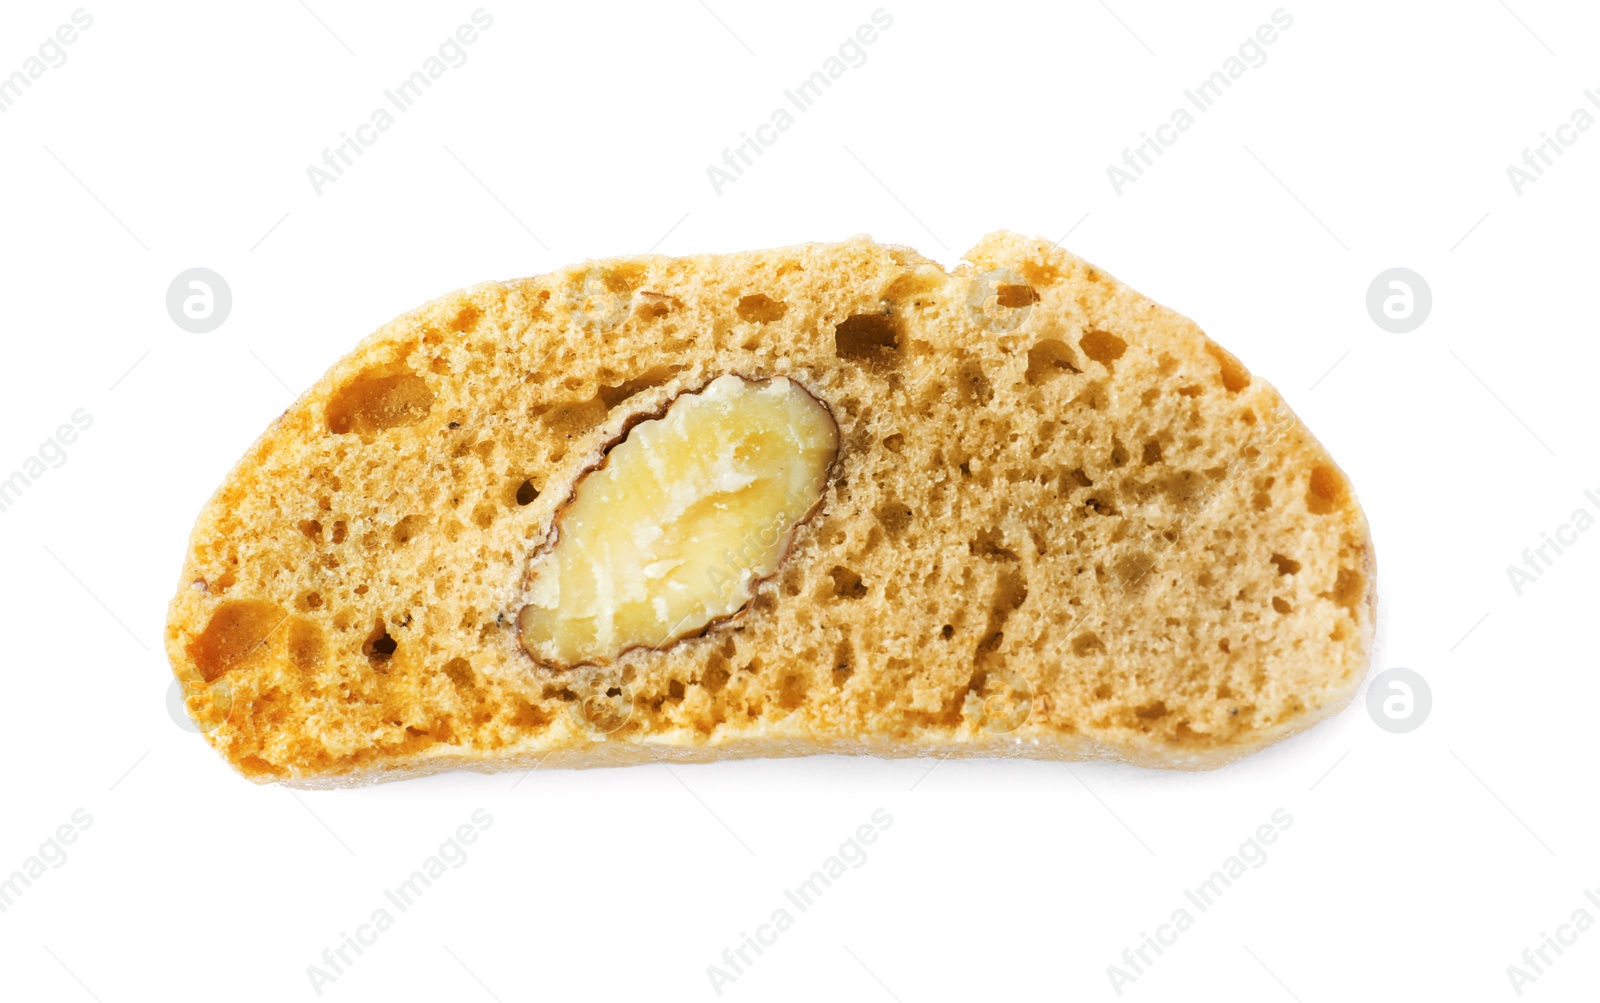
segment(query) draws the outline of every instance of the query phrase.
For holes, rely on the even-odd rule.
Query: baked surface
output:
[[[1115,759],[1156,767],[1216,767],[1307,727],[1349,701],[1368,667],[1375,607],[1372,549],[1365,520],[1346,477],[1276,392],[1186,320],[1050,243],[999,232],[984,239],[952,272],[908,249],[859,240],[730,255],[617,259],[451,293],[386,325],[335,365],[251,447],[198,517],[168,620],[167,653],[207,739],[247,778],[335,786],[459,768],[494,770],[840,752],[893,756],[972,755]],[[794,379],[827,405],[839,425],[839,453],[819,511],[798,529],[785,561],[740,616],[661,650],[632,650],[612,664],[559,670],[534,663],[516,636],[526,570],[576,479],[636,417],[726,374]]]

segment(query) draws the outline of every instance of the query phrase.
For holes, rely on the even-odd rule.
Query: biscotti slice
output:
[[[983,240],[957,269],[866,239],[730,255],[615,259],[453,293],[389,323],[341,360],[255,442],[199,516],[169,618],[167,651],[201,731],[245,777],[317,787],[462,769],[499,770],[826,753],[1110,759],[1157,767],[1211,768],[1271,744],[1342,708],[1358,687],[1368,663],[1375,609],[1372,545],[1347,478],[1274,390],[1185,319],[1050,243],[999,232]]]

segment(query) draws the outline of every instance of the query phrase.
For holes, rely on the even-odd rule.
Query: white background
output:
[[[1271,16],[1274,2],[891,5],[892,27],[742,178],[716,195],[705,171],[871,17],[874,1],[767,5],[729,0],[487,6],[494,25],[342,178],[317,195],[305,173],[469,17],[476,4],[264,2],[92,5],[93,25],[0,117],[1,477],[20,466],[79,407],[94,423],[0,519],[5,637],[0,876],[18,866],[78,808],[93,817],[67,855],[0,915],[0,998],[314,1000],[307,972],[479,807],[494,818],[469,854],[331,985],[324,999],[718,999],[706,973],[878,808],[894,817],[865,860],[721,991],[726,999],[1117,999],[1107,972],[1280,807],[1294,818],[1268,854],[1122,994],[1144,1000],[1516,999],[1506,968],[1570,917],[1600,880],[1594,787],[1598,532],[1588,532],[1518,597],[1505,571],[1600,492],[1594,312],[1597,128],[1518,196],[1505,171],[1600,88],[1595,9],[1545,0],[1286,5],[1294,26],[1139,180],[1117,195],[1105,171]],[[953,264],[983,233],[1001,227],[1056,240],[1200,324],[1284,394],[1351,476],[1375,530],[1386,638],[1373,668],[1412,667],[1432,683],[1433,715],[1413,734],[1386,734],[1358,703],[1312,732],[1221,771],[1188,776],[1106,765],[822,759],[437,778],[327,794],[249,785],[169,715],[162,626],[193,516],[268,421],[363,335],[407,308],[477,280],[531,275],[592,256],[737,250],[869,233]],[[180,331],[163,305],[168,282],[191,266],[214,268],[232,285],[233,314],[209,335]],[[1432,286],[1433,314],[1412,334],[1385,333],[1366,314],[1367,284],[1392,265],[1416,269]],[[1522,995],[1545,1000],[1589,999],[1600,979],[1600,928],[1583,933]],[[0,75],[18,68],[74,9],[71,3],[12,3],[0,13]]]

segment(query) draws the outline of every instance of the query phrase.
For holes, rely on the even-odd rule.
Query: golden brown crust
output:
[[[951,273],[908,250],[860,240],[738,255],[613,260],[448,295],[388,324],[339,362],[253,445],[199,516],[168,622],[168,655],[211,742],[246,776],[319,787],[457,769],[490,770],[839,752],[1117,759],[1152,766],[1205,769],[1260,749],[1340,709],[1355,692],[1369,661],[1376,598],[1370,538],[1354,493],[1331,459],[1274,391],[1185,320],[1047,242],[994,233]],[[830,407],[842,441],[821,512],[795,534],[787,561],[738,620],[662,651],[633,651],[608,667],[557,673],[536,665],[516,640],[515,615],[529,556],[546,542],[560,498],[626,421],[724,373],[792,377]],[[1019,713],[991,714],[1002,692],[1027,694]]]

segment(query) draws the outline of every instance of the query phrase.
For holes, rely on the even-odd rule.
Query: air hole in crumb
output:
[[[904,437],[901,433],[896,433],[888,436],[883,439],[883,445],[892,452],[899,453],[903,447]]]
[[[831,674],[835,687],[843,687],[853,674],[854,670],[854,657],[853,646],[847,636],[836,646]]]
[[[983,369],[982,365],[976,360],[969,360],[961,366],[958,375],[958,385],[961,400],[964,404],[982,406],[988,404],[994,395],[992,384]]]
[[[334,544],[342,544],[346,538],[347,534],[347,524],[341,520],[334,522],[331,539]]]
[[[1297,573],[1301,567],[1300,563],[1281,554],[1275,553],[1270,556],[1271,563],[1275,566],[1279,574],[1285,576]]]
[[[470,662],[466,658],[458,657],[446,662],[443,667],[443,671],[457,690],[465,694],[475,688],[475,676]]]
[[[1142,720],[1158,720],[1168,715],[1170,711],[1164,701],[1157,700],[1135,708],[1135,715]]]
[[[1104,644],[1095,633],[1083,633],[1075,637],[1072,642],[1073,653],[1078,656],[1082,656],[1092,653],[1102,653],[1106,650]]]
[[[787,304],[759,293],[745,296],[740,299],[736,307],[738,315],[745,321],[764,324],[782,319],[787,310]]]
[[[1310,472],[1308,492],[1306,499],[1308,509],[1316,514],[1326,514],[1334,510],[1336,504],[1342,497],[1344,488],[1341,476],[1334,468],[1324,465],[1317,465]]]
[[[1084,387],[1069,403],[1074,406],[1086,406],[1095,411],[1105,410],[1110,401],[1109,395],[1103,381],[1094,380],[1087,383]]]
[[[524,480],[517,488],[515,494],[516,503],[520,506],[526,506],[536,499],[540,493],[530,480]]]
[[[371,372],[359,374],[333,392],[325,408],[327,427],[334,434],[356,433],[366,435],[379,431],[416,424],[426,418],[435,397],[423,378],[409,371],[390,374]]]
[[[948,640],[953,637],[955,632],[953,626],[949,624],[946,624],[941,628],[940,635],[943,639]]]
[[[1018,562],[1020,558],[1016,551],[1003,545],[1005,541],[1003,532],[997,528],[991,528],[980,531],[975,539],[968,542],[969,553],[993,561]]]
[[[647,266],[637,263],[623,263],[608,268],[602,274],[602,278],[608,291],[615,293],[631,292],[638,289],[643,283],[648,273]]]
[[[1224,638],[1219,640],[1218,645],[1219,649],[1224,653],[1231,653],[1231,648],[1229,639]]]
[[[1160,462],[1162,458],[1162,453],[1160,443],[1155,440],[1150,440],[1145,443],[1143,447],[1142,458],[1142,465],[1148,466]]]
[[[221,604],[212,615],[203,631],[188,645],[187,650],[207,684],[212,682],[236,665],[254,654],[283,619],[282,611],[274,603],[258,600],[231,600]]]
[[[858,599],[866,595],[868,591],[860,576],[851,570],[840,565],[836,565],[828,571],[833,583],[832,594],[837,598],[852,600]]]
[[[889,314],[860,314],[849,317],[835,327],[835,353],[840,358],[863,363],[873,370],[890,369],[898,365],[901,348],[900,328],[897,320]]]
[[[1238,359],[1213,342],[1207,341],[1204,349],[1218,362],[1220,379],[1225,389],[1230,393],[1235,393],[1249,386],[1251,381],[1250,375]]]
[[[387,632],[384,618],[380,616],[375,619],[373,629],[363,641],[362,652],[374,666],[381,666],[388,662],[397,649],[397,643]]]
[[[1273,609],[1280,614],[1286,614],[1292,611],[1292,605],[1281,597],[1274,597],[1272,600]]]
[[[1323,598],[1328,598],[1344,607],[1354,615],[1364,594],[1366,581],[1364,574],[1356,569],[1341,567],[1337,574],[1333,589],[1328,593],[1323,593]]]
[[[915,305],[921,305],[926,294],[941,287],[947,280],[947,276],[939,266],[929,264],[901,274],[885,289],[883,296],[884,301],[895,303],[909,299]]]
[[[1122,357],[1127,347],[1126,341],[1115,335],[1101,330],[1088,330],[1080,339],[1079,345],[1087,357],[1105,366],[1108,371],[1113,367],[1114,362]]]
[[[910,508],[897,500],[892,498],[877,507],[874,511],[874,516],[890,539],[897,541],[909,525],[913,514]]]
[[[672,379],[681,368],[677,366],[659,365],[642,372],[637,376],[614,385],[602,385],[597,388],[597,396],[602,404],[608,409],[641,392],[662,386]]]
[[[298,525],[299,530],[309,539],[320,540],[323,528],[320,522],[313,520],[301,520]]]
[[[475,306],[469,305],[462,308],[453,319],[450,326],[454,332],[466,332],[474,330],[482,316],[482,311]]]
[[[646,320],[657,320],[682,307],[682,302],[672,295],[651,291],[640,291],[637,296],[636,305],[637,312]]]
[[[1010,309],[1017,309],[1031,305],[1041,299],[1039,293],[1031,286],[1023,284],[1001,284],[996,287],[996,300],[998,306]]]
[[[535,728],[543,728],[550,723],[550,715],[519,696],[512,701],[512,715],[510,715],[510,725],[514,728],[520,728],[530,731]],[[491,719],[487,714],[477,718],[480,725],[486,725]]]
[[[799,674],[788,674],[783,677],[780,687],[779,702],[780,706],[787,710],[792,710],[796,709],[805,703],[807,695],[807,680]]]
[[[1111,504],[1098,498],[1092,497],[1084,501],[1084,507],[1097,515],[1104,516],[1114,516],[1118,514],[1116,508]]]
[[[405,516],[395,524],[391,531],[391,537],[395,545],[404,545],[419,534],[424,524],[423,516],[413,514]]]
[[[1066,343],[1055,339],[1044,339],[1035,344],[1029,351],[1025,380],[1030,385],[1040,385],[1066,373],[1078,374],[1082,371],[1077,368],[1074,354]]]
[[[707,691],[713,694],[721,693],[731,676],[726,659],[719,654],[714,653],[711,657],[709,665],[702,677],[702,684]]]

